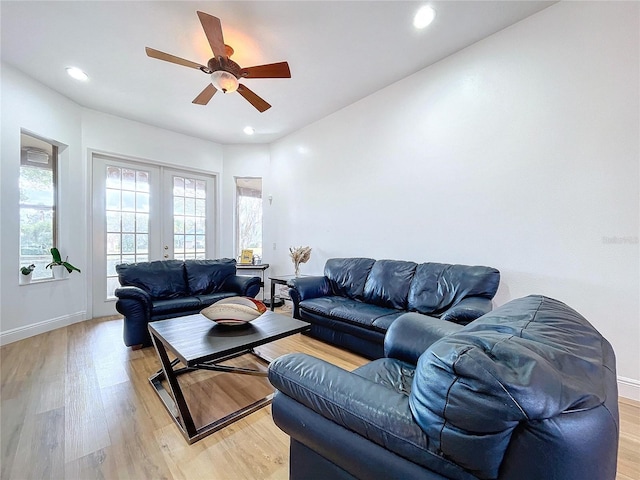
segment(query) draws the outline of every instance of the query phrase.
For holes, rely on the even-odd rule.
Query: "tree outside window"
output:
[[[263,251],[262,244],[262,178],[256,178],[236,177],[236,203],[237,207],[236,226],[236,234],[237,256],[240,256],[242,250],[250,249],[253,250],[253,254],[261,259]]]
[[[20,266],[27,266],[33,263],[36,267],[33,273],[33,280],[51,278],[51,271],[44,268],[50,261],[50,249],[55,245],[56,233],[56,184],[57,150],[56,146],[26,134],[21,134],[21,158],[19,183],[20,195]]]

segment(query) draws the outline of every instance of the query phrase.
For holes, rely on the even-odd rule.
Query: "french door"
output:
[[[93,156],[93,301],[93,317],[116,314],[114,291],[119,285],[115,268],[117,264],[169,259],[195,259],[213,257],[215,250],[214,226],[215,198],[215,177],[194,172],[179,170],[98,155]]]

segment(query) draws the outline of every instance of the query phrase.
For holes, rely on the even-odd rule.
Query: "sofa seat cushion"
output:
[[[152,302],[152,316],[168,314],[178,312],[187,312],[201,308],[201,301],[196,297],[191,296],[189,297],[185,297],[162,300],[156,300]]]
[[[383,358],[373,361],[352,371],[355,374],[374,382],[385,386],[390,389],[402,394],[409,395],[411,391],[411,387],[415,371],[415,366],[395,359],[387,358]]]
[[[219,292],[211,294],[203,295],[195,295],[194,297],[198,299],[200,303],[201,308],[207,307],[220,300],[234,296],[237,294],[230,292]]]
[[[230,276],[236,275],[236,260],[225,258],[224,259],[206,260],[185,260],[184,264],[190,295],[203,295],[215,293],[221,290],[226,279]]]
[[[386,333],[390,326],[396,319],[402,315],[407,313],[406,311],[398,310],[394,310],[393,313],[383,316],[378,317],[373,321],[372,326],[374,329],[382,333]]]
[[[372,328],[376,319],[388,315],[397,313],[397,311],[392,309],[361,302],[347,298],[336,296],[329,296],[305,300],[300,303],[300,309],[306,311],[326,316],[335,319],[339,319],[354,324]]]

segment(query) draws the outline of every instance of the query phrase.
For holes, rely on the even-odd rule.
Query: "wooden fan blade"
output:
[[[153,49],[147,46],[145,49],[147,56],[180,65],[197,69],[206,68],[202,65],[170,54]]]
[[[197,14],[199,18],[206,36],[210,45],[212,51],[215,57],[226,57],[226,52],[220,19],[203,12],[197,10]]]
[[[207,105],[213,96],[217,91],[217,90],[210,82],[204,89],[192,102],[194,104],[203,105]]]
[[[262,113],[272,106],[244,85],[240,84],[238,87],[237,92],[241,95],[259,111]]]
[[[241,69],[240,75],[246,78],[291,78],[289,66],[287,62],[280,62],[278,63],[268,64],[250,67]]]

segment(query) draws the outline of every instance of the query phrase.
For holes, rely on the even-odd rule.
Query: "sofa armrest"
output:
[[[440,316],[441,320],[444,320],[462,325],[465,325],[487,313],[492,310],[492,304],[491,299],[483,297],[474,296],[464,298],[459,302]]]
[[[300,277],[289,280],[287,284],[293,290],[294,290],[300,301],[308,299],[331,295],[331,291],[328,279],[323,276],[316,276],[312,277]]]
[[[286,283],[290,287],[289,294],[293,304],[292,316],[295,318],[299,318],[299,303],[304,300],[312,298],[316,298],[331,295],[331,289],[328,279],[324,276],[311,276],[307,277],[298,277],[290,280]]]
[[[463,328],[461,325],[414,312],[410,312],[399,316],[391,325],[387,331],[384,341],[384,348],[385,356],[416,365],[419,357],[435,342],[443,337],[458,331]]]
[[[225,279],[222,288],[223,291],[228,291],[233,292],[240,296],[255,297],[258,293],[261,287],[261,278],[257,276],[250,277],[238,275],[231,275]]]
[[[410,409],[408,396],[309,355],[294,352],[278,358],[269,365],[269,379],[274,387],[284,394],[331,421],[352,431],[373,442],[408,458],[424,455],[428,445],[428,439],[413,419]]]
[[[116,306],[117,311],[126,317],[128,313],[128,306],[138,304],[138,308],[142,308],[148,319],[151,313],[152,301],[150,294],[141,288],[132,286],[125,286],[115,289],[115,295],[118,299]]]
[[[150,294],[144,290],[140,288],[132,286],[123,286],[115,290],[115,294],[118,299],[116,303],[116,310],[124,316],[124,320],[123,337],[125,345],[129,346],[140,345],[149,345],[151,342],[147,326],[151,319],[152,301]]]

